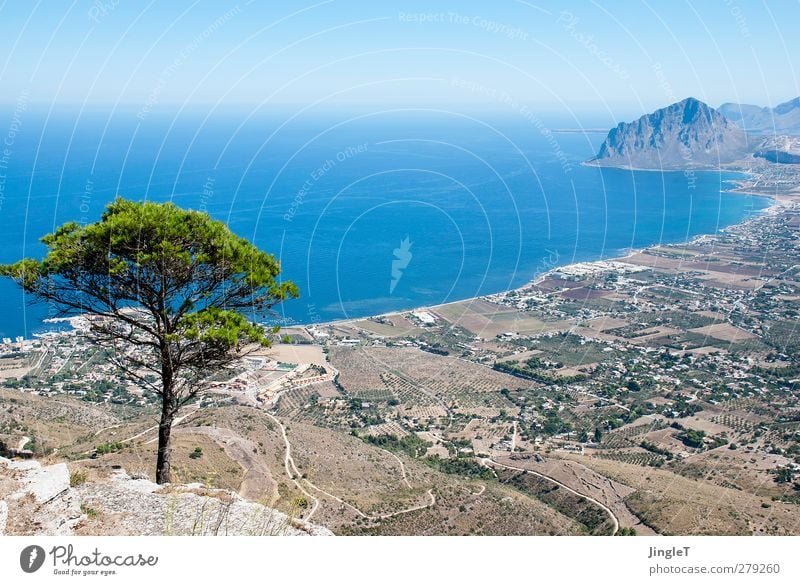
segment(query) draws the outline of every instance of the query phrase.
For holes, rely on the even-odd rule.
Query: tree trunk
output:
[[[163,484],[171,482],[171,450],[170,439],[173,422],[178,410],[178,402],[175,395],[175,387],[174,370],[169,346],[166,342],[161,345],[162,408],[158,431],[158,448],[156,474],[156,483]]]
[[[171,407],[171,400],[167,400],[166,395],[164,398],[161,417],[158,430],[158,447],[156,477],[156,483],[163,484],[171,482],[171,449],[170,440],[172,425],[177,411]]]

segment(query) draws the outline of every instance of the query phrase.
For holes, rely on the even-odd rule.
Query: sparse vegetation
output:
[[[437,456],[424,458],[425,462],[435,469],[444,473],[457,475],[463,477],[473,479],[480,479],[486,481],[494,480],[494,475],[490,469],[481,465],[475,458],[469,457],[462,457],[443,459]]]
[[[87,482],[88,476],[88,471],[81,469],[71,471],[70,476],[70,487],[77,487]]]
[[[395,451],[403,452],[414,459],[424,454],[427,449],[431,444],[420,439],[414,434],[409,434],[399,439],[394,435],[367,436],[365,439],[368,443],[384,448]]]
[[[116,452],[121,450],[125,448],[125,444],[121,442],[112,442],[110,443],[104,443],[96,446],[94,451],[98,455],[103,455]]]
[[[90,506],[82,503],[80,508],[82,513],[86,515],[88,519],[92,520],[98,517],[99,513],[96,509]]]

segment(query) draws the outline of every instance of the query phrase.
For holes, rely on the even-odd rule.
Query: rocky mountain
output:
[[[747,136],[743,130],[708,105],[694,98],[688,98],[628,123],[621,123],[609,132],[596,157],[586,162],[590,165],[648,169],[712,168],[741,158],[749,152]]]
[[[718,111],[749,133],[758,134],[800,134],[800,96],[772,108],[744,104],[726,103],[721,106]]]

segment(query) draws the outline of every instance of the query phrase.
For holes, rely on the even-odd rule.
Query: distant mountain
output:
[[[743,130],[708,105],[694,98],[688,98],[629,123],[621,123],[609,132],[596,157],[586,162],[593,165],[648,169],[675,169],[715,167],[722,163],[732,162],[741,158],[749,152],[747,136]]]
[[[719,107],[719,112],[749,133],[758,134],[800,134],[800,97],[799,97],[772,108],[744,104],[726,103]]]
[[[763,139],[756,149],[754,156],[779,164],[800,164],[800,137],[786,136],[771,136]]]

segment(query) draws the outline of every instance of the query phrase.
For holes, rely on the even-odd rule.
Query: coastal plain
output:
[[[361,319],[283,328],[280,344],[252,353],[208,381],[208,392],[183,411],[176,428],[175,474],[192,494],[175,497],[177,486],[157,488],[162,513],[148,516],[147,524],[120,521],[134,516],[136,497],[104,501],[103,490],[129,489],[151,477],[158,415],[154,395],[126,381],[80,333],[81,317],[72,322],[76,329],[6,345],[0,364],[0,438],[4,451],[32,455],[49,466],[67,464],[80,511],[68,524],[74,533],[175,533],[172,517],[197,515],[197,499],[229,503],[232,498],[283,514],[291,530],[313,532],[315,525],[339,534],[800,534],[800,431],[797,302],[800,297],[800,172],[793,166],[752,162],[737,189],[772,197],[772,207],[741,224],[682,244],[653,246],[616,259],[556,267],[520,289],[474,299]],[[14,521],[3,527],[8,534],[52,533],[52,523]],[[9,517],[37,516],[35,500],[9,499]],[[16,470],[0,486],[10,494]]]

